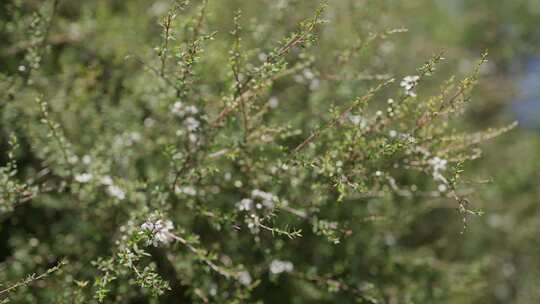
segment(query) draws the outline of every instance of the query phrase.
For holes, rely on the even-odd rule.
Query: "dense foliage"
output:
[[[531,203],[538,169],[527,164],[539,162],[527,153],[521,157],[525,164],[512,165],[517,153],[487,146],[487,159],[481,160],[483,143],[513,129],[517,125],[499,113],[508,92],[493,93],[493,87],[511,87],[507,79],[499,79],[501,70],[517,52],[532,52],[527,42],[511,48],[475,31],[476,27],[492,30],[495,38],[530,42],[534,34],[526,25],[540,14],[534,1],[515,1],[512,6],[493,9],[485,21],[479,16],[488,1],[450,5],[443,1],[277,1],[50,1],[9,1],[1,5],[0,50],[0,301],[14,303],[495,303],[534,303],[540,296],[533,286],[538,272],[520,278],[523,283],[516,287],[515,269],[526,269],[524,246],[540,226],[523,214],[536,211]],[[524,142],[511,133],[504,135],[516,151],[533,151],[536,138]],[[503,30],[490,23],[506,13],[519,16]],[[516,198],[517,214],[500,207]],[[464,18],[460,28],[452,27],[455,15]],[[528,228],[514,229],[515,221],[526,222]],[[515,170],[515,178],[508,177],[508,170]],[[494,185],[484,185],[494,175]],[[419,19],[408,20],[415,11]]]

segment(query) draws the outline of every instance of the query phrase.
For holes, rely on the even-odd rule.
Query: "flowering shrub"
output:
[[[288,301],[292,303],[441,303],[463,294],[474,294],[479,287],[470,285],[482,270],[482,265],[453,260],[442,252],[445,248],[420,227],[431,210],[458,210],[448,221],[462,221],[463,227],[453,237],[465,232],[469,219],[479,214],[469,196],[472,187],[463,179],[465,164],[480,157],[479,144],[512,129],[515,124],[470,134],[461,123],[488,55],[482,55],[463,77],[445,76],[443,53],[437,53],[416,68],[397,72],[383,62],[393,54],[393,38],[408,31],[402,27],[380,29],[372,19],[358,34],[361,38],[338,50],[332,49],[334,8],[323,3],[317,7],[292,1],[265,1],[258,5],[270,11],[253,23],[248,12],[222,17],[219,3],[177,1],[172,4],[157,2],[140,18],[159,18],[161,27],[141,39],[143,44],[109,40],[105,31],[81,10],[80,22],[72,24],[68,36],[55,37],[50,29],[67,25],[62,13],[74,8],[54,0],[28,16],[26,6],[13,4],[13,17],[6,32],[17,56],[16,64],[2,72],[1,132],[10,136],[0,171],[0,208],[4,231],[9,231],[0,276],[0,295],[5,303],[173,303],[192,302],[239,303]],[[137,36],[140,25],[121,24],[124,34]],[[96,3],[97,19],[109,13]],[[308,6],[315,13],[311,16],[300,16]],[[75,44],[63,51],[64,43]]]

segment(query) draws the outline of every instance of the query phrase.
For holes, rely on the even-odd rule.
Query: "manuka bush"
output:
[[[309,1],[206,1],[146,2],[100,1],[84,3],[54,0],[44,3],[14,1],[3,6],[2,39],[1,103],[2,165],[0,172],[1,249],[0,298],[7,303],[459,303],[481,296],[485,287],[480,281],[488,261],[458,259],[451,244],[469,231],[466,225],[480,214],[470,196],[476,188],[467,178],[466,165],[481,156],[479,144],[511,129],[513,125],[470,133],[463,118],[488,57],[478,53],[478,63],[465,66],[466,75],[450,76],[457,67],[445,63],[444,52],[436,52],[419,64],[412,36],[384,11],[388,1],[367,1],[365,10],[336,1],[319,4]],[[355,19],[349,24],[341,19],[347,10]]]

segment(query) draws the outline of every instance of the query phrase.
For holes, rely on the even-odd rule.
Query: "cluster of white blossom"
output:
[[[271,193],[266,192],[256,189],[252,191],[250,198],[245,198],[240,201],[236,203],[236,206],[239,211],[251,211],[257,209],[263,209],[263,207],[271,210],[275,207],[275,203],[279,200],[276,196]]]
[[[160,245],[166,245],[170,243],[174,240],[172,233],[170,231],[174,228],[173,223],[169,220],[164,220],[160,219],[156,220],[150,220],[150,219],[143,223],[140,228],[145,232],[149,232],[152,234],[152,238],[150,239],[149,244],[154,245],[152,246],[157,247]]]
[[[79,161],[79,157],[76,155],[72,155],[68,156],[68,163],[73,164],[77,164]]]
[[[262,62],[265,62],[267,60],[268,56],[266,53],[262,52],[261,51],[258,55],[258,59]]]
[[[100,179],[101,184],[107,187],[107,193],[111,196],[121,200],[125,199],[125,192],[119,187],[114,184],[112,179],[109,175],[105,175]],[[79,183],[86,183],[90,182],[93,178],[93,174],[84,172],[86,173],[81,173],[74,176],[75,181]],[[90,156],[85,155],[83,158],[83,162],[88,165]]]
[[[82,163],[86,165],[89,165],[92,161],[92,157],[89,155],[84,155],[82,158]]]
[[[421,78],[418,76],[405,76],[399,85],[405,89],[406,96],[407,95],[411,97],[416,97],[417,95],[414,91],[414,89],[418,83],[418,80]]]
[[[245,218],[245,223],[246,221],[247,226],[250,230],[251,233],[255,234],[259,233],[260,230],[261,218],[257,215],[253,213],[249,215],[251,216]]]
[[[107,187],[107,191],[109,195],[118,199],[121,200],[125,199],[125,192],[121,188],[114,184],[114,183],[111,177],[107,175],[106,175],[101,178],[101,184]]]
[[[388,106],[386,110],[388,116],[390,117],[394,117],[395,113],[394,111],[395,107],[394,105],[395,103],[394,99],[390,98],[386,100],[388,101],[387,102]]]
[[[200,121],[193,117],[187,117],[184,121],[184,125],[186,128],[190,133],[194,132],[198,130],[200,126]]]
[[[182,103],[183,102],[177,101],[170,108],[171,113],[181,118],[183,118],[190,115],[194,115],[199,113],[199,111],[197,107],[192,105],[187,106]]]
[[[154,127],[156,123],[155,119],[151,118],[153,117],[148,117],[146,118],[145,118],[143,123],[146,128],[150,128],[149,129]]]
[[[279,260],[275,260],[271,261],[269,268],[271,273],[274,274],[279,274],[285,272],[289,273],[293,271],[294,267],[293,263],[289,261],[285,261]]]
[[[178,194],[183,194],[191,196],[193,196],[197,195],[197,191],[194,187],[190,186],[185,186],[181,187],[177,186],[175,188],[175,193]]]
[[[277,97],[273,96],[268,100],[268,106],[273,109],[278,107],[279,105],[279,99]]]
[[[440,184],[438,187],[438,191],[442,193],[447,191],[448,189],[448,187],[444,184]]]
[[[395,130],[390,130],[389,132],[389,136],[392,138],[396,138],[402,141],[406,142],[411,143],[411,144],[416,143],[416,138],[409,133],[402,133]]]
[[[92,180],[93,176],[91,173],[83,173],[75,175],[74,180],[80,183],[86,183]]]
[[[258,199],[257,198],[261,199],[262,203],[262,206],[258,205],[260,204],[256,204],[256,209],[261,209],[263,206],[269,209],[273,209],[275,205],[275,202],[279,201],[278,200],[278,198],[271,193],[266,192],[256,189],[252,191],[252,195],[250,196],[254,199]]]
[[[400,133],[399,135],[398,133],[398,138],[404,141],[408,142],[412,144],[417,142],[417,139],[409,133]]]
[[[249,198],[245,198],[238,202],[237,202],[236,206],[239,211],[250,211],[253,207],[253,200]]]
[[[359,127],[362,129],[366,128],[368,123],[366,119],[363,117],[359,115],[355,115],[349,114],[348,116],[348,120],[354,125]]]
[[[107,192],[113,197],[117,198],[117,199],[121,200],[125,199],[125,192],[119,187],[115,185],[109,185],[107,188]]]
[[[199,110],[196,106],[192,105],[186,105],[178,100],[171,106],[170,110],[172,114],[179,117],[183,119],[183,124],[187,132],[187,136],[192,143],[196,143],[198,140],[197,132],[201,126],[201,122],[194,116],[198,114]],[[185,134],[184,130],[180,130],[176,133],[179,137]]]
[[[142,135],[138,132],[134,131],[134,132],[123,133],[123,134],[116,136],[113,144],[116,148],[129,147],[138,142],[142,139]]]
[[[441,182],[445,184],[448,184],[448,182],[444,176],[443,177],[442,172],[446,170],[447,166],[447,160],[441,158],[437,156],[428,160],[428,163],[431,167],[433,171],[433,177],[435,181]]]
[[[245,271],[242,271],[238,273],[238,277],[237,278],[240,283],[245,286],[247,286],[251,284],[252,282],[252,278],[249,272]]]
[[[301,75],[299,74],[298,74],[294,76],[294,80],[299,83],[305,83],[309,84],[309,89],[311,90],[315,90],[319,88],[321,83],[320,80],[311,69],[307,68],[303,70]]]

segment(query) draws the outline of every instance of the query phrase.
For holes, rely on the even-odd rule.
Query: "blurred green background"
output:
[[[440,250],[445,259],[468,266],[479,265],[481,281],[452,282],[456,290],[475,289],[474,300],[467,293],[455,294],[452,303],[540,303],[540,0],[332,0],[325,16],[330,22],[320,32],[321,41],[314,49],[317,66],[328,67],[334,63],[316,54],[328,54],[350,45],[357,38],[386,29],[407,28],[409,32],[391,36],[368,56],[355,59],[349,70],[361,70],[365,61],[378,60],[367,73],[374,74],[389,68],[396,74],[408,74],[435,53],[445,49],[446,64],[442,68],[442,75],[466,73],[484,50],[489,52],[489,63],[483,68],[480,85],[474,92],[474,99],[466,114],[467,128],[474,130],[497,126],[518,120],[520,127],[484,145],[484,156],[467,166],[468,178],[475,187],[470,200],[475,208],[485,212],[485,216],[472,218],[464,235],[459,235],[462,225],[458,217],[450,216],[455,210],[432,209],[415,224],[416,234],[410,242],[420,250]],[[128,74],[142,73],[138,62],[124,59],[129,53],[146,57],[153,53],[152,48],[160,43],[159,19],[166,11],[168,1],[132,0],[74,1],[60,1],[58,15],[49,34],[51,48],[43,63],[44,73],[53,76],[58,85],[76,79],[85,82],[82,87],[96,94],[90,97],[81,92],[81,103],[101,98],[99,90],[110,99]],[[231,28],[235,11],[242,8],[244,28],[256,38],[245,41],[248,47],[275,42],[295,28],[298,21],[312,14],[319,2],[308,0],[209,0],[208,27],[225,35]],[[21,74],[20,62],[24,59],[27,40],[24,29],[29,25],[27,17],[45,5],[41,0],[8,0],[0,2],[0,73],[7,76]],[[220,73],[225,59],[215,55],[226,52],[229,45],[218,40],[210,53],[208,72]],[[0,231],[0,263],[9,257],[10,233],[8,221],[4,218]],[[1,124],[0,150],[5,150],[11,122],[6,113]],[[267,12],[267,7],[282,6],[288,9]],[[264,27],[277,22],[283,26],[275,29]],[[52,84],[47,90],[55,91]],[[3,152],[1,162],[6,161]]]

